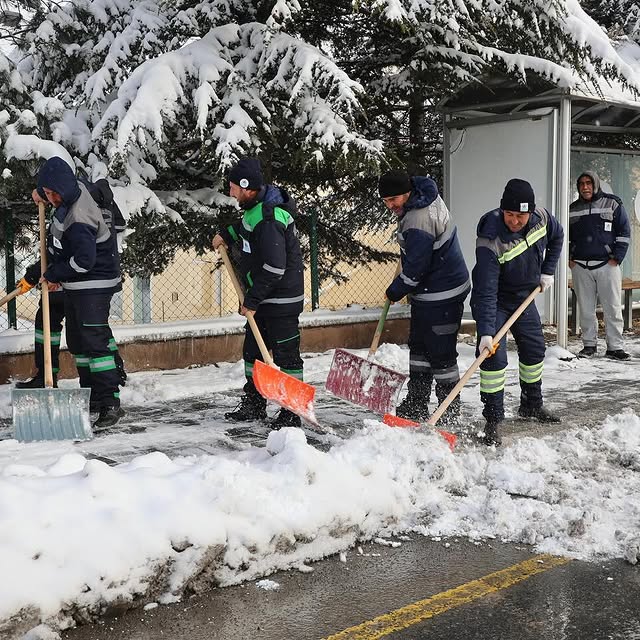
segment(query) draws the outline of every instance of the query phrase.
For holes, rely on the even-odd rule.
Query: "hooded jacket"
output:
[[[240,269],[247,288],[243,305],[249,310],[258,310],[267,316],[298,314],[302,311],[304,302],[304,279],[302,255],[293,216],[296,212],[296,203],[284,189],[265,184],[260,190],[255,200],[245,205],[242,220],[220,232],[226,244],[230,247],[236,243],[241,250]]]
[[[386,294],[390,301],[397,301],[410,293],[412,304],[451,302],[464,300],[470,289],[469,275],[457,236],[457,229],[444,202],[438,193],[437,185],[430,177],[411,177],[412,188],[411,194],[398,220],[397,239],[400,246],[402,270],[387,289]]]
[[[49,255],[51,262],[44,275],[48,281],[61,283],[66,293],[76,295],[92,293],[112,293],[121,289],[120,270],[115,235],[104,220],[102,212],[83,183],[79,183],[69,165],[59,157],[52,157],[41,166],[38,178],[38,192],[48,189],[60,195],[63,203],[55,210],[49,229]]]
[[[503,210],[498,208],[483,215],[478,225],[476,247],[476,264],[472,273],[473,287],[471,299],[472,316],[476,322],[478,335],[495,336],[500,327],[496,327],[496,313],[498,304],[514,309],[539,285],[541,274],[553,275],[561,253],[564,234],[561,224],[545,209],[538,208],[531,214],[527,225],[519,232],[512,232],[504,222]]]
[[[625,257],[630,244],[630,227],[628,217],[620,197],[602,192],[600,178],[595,172],[585,171],[578,177],[577,182],[584,176],[591,178],[593,185],[593,195],[590,201],[583,200],[581,196],[570,205],[569,214],[569,259],[587,266],[586,261],[597,261],[601,263],[589,264],[592,268],[602,266],[610,259],[615,259],[620,265]]]

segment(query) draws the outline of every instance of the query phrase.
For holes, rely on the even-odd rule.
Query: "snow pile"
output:
[[[0,567],[13,579],[0,585],[0,631],[31,628],[43,621],[58,629],[101,615],[110,606],[140,606],[152,601],[166,603],[216,584],[229,586],[285,568],[309,569],[305,563],[348,549],[358,542],[413,531],[430,536],[466,536],[472,539],[492,538],[535,545],[536,550],[584,558],[625,557],[632,562],[638,561],[640,513],[640,419],[630,413],[610,419],[597,430],[575,430],[542,440],[524,438],[502,451],[474,448],[453,453],[437,434],[390,428],[370,420],[360,432],[323,453],[308,445],[302,430],[288,429],[271,433],[264,448],[172,459],[157,452],[114,467],[70,453],[49,465],[11,463],[0,469]],[[0,448],[16,443],[0,442]]]

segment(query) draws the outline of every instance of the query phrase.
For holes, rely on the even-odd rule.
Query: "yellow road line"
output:
[[[571,559],[542,554],[520,563],[420,601],[411,604],[358,625],[329,636],[323,640],[376,640],[395,632],[400,631],[425,620],[516,584],[554,567],[568,563]]]

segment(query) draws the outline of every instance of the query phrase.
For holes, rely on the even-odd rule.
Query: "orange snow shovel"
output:
[[[335,395],[350,402],[363,406],[377,413],[384,414],[394,410],[398,395],[408,375],[398,372],[372,361],[379,343],[390,305],[390,301],[386,298],[373,338],[368,355],[366,359],[342,349],[335,350],[330,370],[326,382],[326,389]],[[394,278],[398,275],[402,266],[398,263]]]
[[[41,292],[44,350],[44,375],[45,389],[12,389],[12,402],[14,434],[16,440],[23,442],[50,440],[87,440],[93,437],[89,416],[90,388],[64,389],[53,388],[48,282],[42,281]],[[39,203],[39,218],[41,273],[45,274],[47,267],[47,256],[45,214],[44,203]]]
[[[437,422],[450,404],[460,392],[466,383],[486,358],[493,354],[492,350],[486,348],[474,361],[449,394],[430,417],[425,424],[429,426],[435,426]],[[534,299],[537,294],[541,292],[542,288],[537,286],[521,304],[505,323],[493,338],[494,349],[501,339]],[[397,421],[398,417],[391,415],[384,415],[384,422],[390,425],[392,421]],[[407,421],[412,423],[403,426],[420,426],[419,422]],[[397,423],[390,426],[402,426]]]
[[[245,316],[260,350],[264,362],[256,360],[254,364],[253,375],[253,381],[259,393],[268,400],[272,400],[284,408],[296,414],[315,427],[322,429],[315,416],[313,404],[315,393],[315,387],[281,371],[276,367],[263,339],[253,315]],[[244,294],[224,245],[220,245],[218,249],[241,304],[243,304]]]

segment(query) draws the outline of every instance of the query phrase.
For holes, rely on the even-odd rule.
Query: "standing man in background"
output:
[[[579,318],[584,348],[578,353],[578,357],[591,358],[597,354],[598,324],[596,310],[598,298],[603,309],[606,337],[606,357],[618,360],[627,360],[630,356],[623,348],[623,322],[621,301],[622,273],[620,266],[630,245],[630,227],[628,217],[620,198],[614,195],[602,192],[600,180],[596,172],[586,171],[577,178],[578,199],[571,203],[569,214],[569,263],[572,273],[572,280],[579,307]]]
[[[283,372],[303,380],[303,362],[300,355],[299,315],[304,306],[304,287],[302,255],[293,216],[296,212],[296,203],[283,188],[264,184],[260,161],[255,158],[242,158],[229,172],[230,193],[244,211],[241,220],[223,230],[213,238],[213,248],[237,244],[241,252],[240,271],[246,292],[240,312],[244,316],[253,315],[267,347],[273,351],[273,359]],[[246,381],[241,402],[237,409],[225,414],[225,418],[234,421],[262,420],[266,418],[266,399],[259,394],[253,382],[253,367],[256,359],[261,359],[259,347],[247,322],[243,347]],[[287,426],[300,427],[301,421],[299,416],[283,408],[269,426],[275,429]]]
[[[409,348],[410,352],[408,394],[395,411],[399,416],[418,421],[429,419],[429,402],[434,378],[436,396],[439,403],[443,401],[459,380],[457,338],[461,323],[464,301],[470,290],[469,275],[457,236],[457,230],[433,180],[428,177],[417,176],[411,177],[404,171],[394,170],[381,175],[378,182],[379,194],[387,208],[394,213],[398,221],[397,239],[400,246],[402,270],[385,291],[390,302],[396,302],[409,294],[411,309]],[[461,412],[459,395],[448,407],[442,418],[443,423],[455,421]]]

